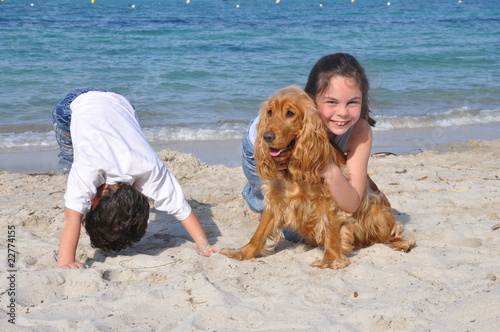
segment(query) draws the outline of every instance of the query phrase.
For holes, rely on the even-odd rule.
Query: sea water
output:
[[[154,144],[173,142],[204,141],[240,139],[245,126],[257,115],[261,103],[278,89],[293,84],[304,87],[310,67],[323,55],[338,52],[352,53],[365,67],[371,84],[370,101],[373,116],[378,122],[374,132],[401,131],[422,128],[459,128],[473,125],[500,124],[500,3],[496,0],[291,0],[226,1],[215,0],[1,0],[0,8],[0,151],[37,151],[56,148],[51,119],[51,111],[57,101],[74,88],[93,87],[111,89],[125,95],[136,107],[141,125],[148,139]]]

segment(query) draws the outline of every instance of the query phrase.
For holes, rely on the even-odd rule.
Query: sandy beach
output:
[[[5,258],[0,279],[0,329],[19,331],[338,331],[492,331],[500,326],[500,230],[494,226],[500,224],[500,169],[499,162],[500,140],[472,140],[465,142],[434,146],[429,152],[370,158],[369,173],[389,199],[399,219],[405,224],[406,237],[417,241],[416,247],[409,253],[396,252],[383,245],[357,250],[350,255],[351,265],[341,270],[320,270],[309,266],[321,253],[321,249],[284,241],[278,244],[275,253],[254,261],[238,262],[219,254],[209,258],[201,257],[180,223],[167,214],[152,209],[147,234],[138,244],[117,254],[106,254],[91,247],[87,236],[83,231],[76,257],[87,265],[85,270],[66,270],[55,268],[59,233],[61,229],[66,176],[62,175],[0,172],[1,211],[0,216],[1,238],[0,247]],[[164,150],[158,153],[184,188],[185,193],[211,241],[221,247],[238,247],[247,243],[257,226],[257,221],[246,214],[240,192],[245,182],[241,168],[206,164],[192,155],[172,150]],[[15,245],[15,263],[9,256],[8,244]]]

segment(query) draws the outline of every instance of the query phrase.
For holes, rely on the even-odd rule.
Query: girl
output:
[[[344,177],[338,167],[332,162],[323,170],[322,175],[325,179],[332,195],[339,207],[346,212],[351,213],[355,212],[359,205],[366,186],[367,176],[367,167],[372,144],[372,131],[370,126],[375,126],[375,120],[369,116],[368,99],[369,84],[364,69],[354,57],[348,54],[339,53],[325,56],[318,60],[311,70],[308,79],[305,90],[315,102],[323,122],[327,128],[331,142],[339,147],[346,155],[346,163],[349,170],[349,178]],[[258,116],[249,125],[243,137],[242,142],[243,171],[248,180],[242,194],[250,210],[259,215],[264,209],[261,189],[262,181],[256,173],[256,163],[254,159],[254,145],[257,134],[256,128],[258,121]]]

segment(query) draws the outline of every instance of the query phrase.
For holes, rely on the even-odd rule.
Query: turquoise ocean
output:
[[[74,88],[93,87],[112,89],[126,96],[136,107],[141,125],[151,143],[168,148],[171,143],[239,140],[248,122],[256,116],[261,103],[278,89],[293,84],[304,85],[309,71],[318,58],[329,53],[344,52],[353,54],[366,68],[371,86],[370,102],[373,115],[378,121],[374,134],[387,137],[388,133],[399,133],[394,143],[405,145],[407,150],[425,149],[424,137],[405,138],[405,133],[420,133],[425,136],[434,135],[432,143],[446,143],[446,129],[450,128],[468,138],[467,129],[474,128],[473,138],[500,138],[500,3],[496,0],[278,0],[233,1],[211,0],[94,0],[0,0],[0,153],[57,151],[51,123],[51,111],[56,102]]]

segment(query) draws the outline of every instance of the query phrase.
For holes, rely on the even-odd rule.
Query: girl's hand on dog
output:
[[[327,164],[324,169],[321,170],[319,175],[326,180],[327,180],[332,177],[332,170],[337,167],[338,168],[337,164],[336,166],[332,159],[329,159]]]

